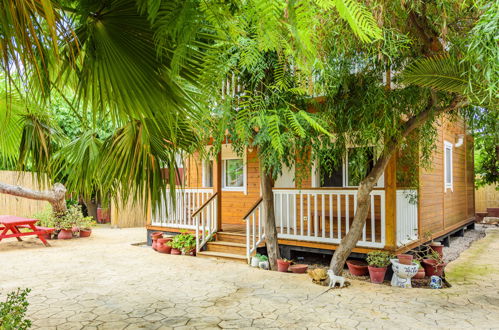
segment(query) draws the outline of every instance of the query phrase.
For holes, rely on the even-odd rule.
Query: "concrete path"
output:
[[[182,256],[162,255],[149,248],[133,246],[129,243],[144,241],[145,229],[112,229],[102,228],[95,230],[92,238],[66,241],[52,241],[52,248],[45,248],[37,241],[31,240],[20,243],[13,241],[0,241],[0,293],[3,300],[6,293],[18,287],[31,287],[29,316],[33,321],[33,329],[114,329],[225,328],[416,328],[499,328],[499,230],[490,230],[485,238],[475,243],[457,260],[448,266],[448,276],[454,288],[442,290],[414,289],[406,290],[354,281],[349,288],[331,291],[319,296],[326,288],[312,284],[308,276],[278,273],[253,269],[243,264]]]

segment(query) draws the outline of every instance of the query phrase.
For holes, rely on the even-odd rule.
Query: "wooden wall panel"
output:
[[[421,228],[419,232],[423,235],[429,232],[433,234],[442,233],[472,217],[474,213],[473,196],[473,139],[467,136],[464,143],[458,147],[454,146],[458,139],[458,135],[467,133],[463,119],[452,120],[444,117],[438,124],[438,135],[436,141],[436,145],[432,160],[432,167],[428,169],[422,169],[420,176],[420,198],[419,203]],[[444,160],[443,153],[444,141],[452,142],[453,146],[453,189],[444,190]]]
[[[476,212],[486,212],[487,208],[495,207],[499,207],[499,191],[497,186],[493,185],[489,185],[487,186],[481,187],[476,190]]]

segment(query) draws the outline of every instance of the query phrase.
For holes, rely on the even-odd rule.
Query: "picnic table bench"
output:
[[[50,246],[46,240],[45,235],[55,230],[52,228],[44,227],[35,225],[39,220],[7,215],[0,215],[0,241],[5,238],[11,238],[15,237],[18,241],[22,241],[21,236],[29,236],[36,235],[42,241],[45,246]],[[27,229],[32,229],[28,232],[21,232],[20,229]]]

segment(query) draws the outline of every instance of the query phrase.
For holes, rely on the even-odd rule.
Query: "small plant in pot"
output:
[[[65,216],[61,216],[63,217],[56,218],[56,227],[59,232],[58,231],[57,238],[60,239],[71,239],[73,236],[73,232],[72,228],[74,223],[71,220],[71,219]]]
[[[385,252],[381,251],[368,252],[368,256],[366,260],[368,264],[368,268],[370,277],[372,283],[378,284],[383,283],[387,268],[390,263],[391,255]]]
[[[256,255],[251,257],[250,264],[251,267],[259,267],[260,260],[262,256],[262,255],[257,253]]]
[[[79,236],[82,237],[87,237],[91,236],[92,231],[92,227],[95,226],[96,222],[94,221],[92,217],[84,217],[79,220],[78,221],[77,226],[79,229]]]
[[[422,264],[425,270],[426,276],[430,277],[434,275],[442,277],[446,264],[443,259],[438,252],[437,252],[433,250],[429,250],[431,251],[426,257],[423,261]]]
[[[175,238],[172,239],[172,240],[166,243],[167,245],[171,247],[171,254],[174,255],[181,255],[182,244],[179,242],[175,240]]]
[[[268,270],[270,267],[268,259],[268,256],[264,255],[260,255],[259,262],[258,266],[259,266],[260,269]]]
[[[291,264],[292,264],[292,260],[289,260],[284,258],[282,259],[277,259],[277,264],[279,273],[280,272],[288,272],[288,269]]]

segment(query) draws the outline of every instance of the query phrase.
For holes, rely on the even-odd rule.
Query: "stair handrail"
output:
[[[264,241],[265,237],[265,229],[264,227],[262,210],[263,210],[262,198],[261,196],[249,210],[243,218],[243,221],[246,222],[246,255],[249,264],[250,262],[251,256],[257,249],[260,244]],[[258,233],[256,224],[258,221]]]
[[[218,193],[215,193],[194,212],[193,212],[191,216],[195,221],[196,247],[196,252],[200,252],[204,246],[218,230],[217,215],[218,211],[217,206]]]

